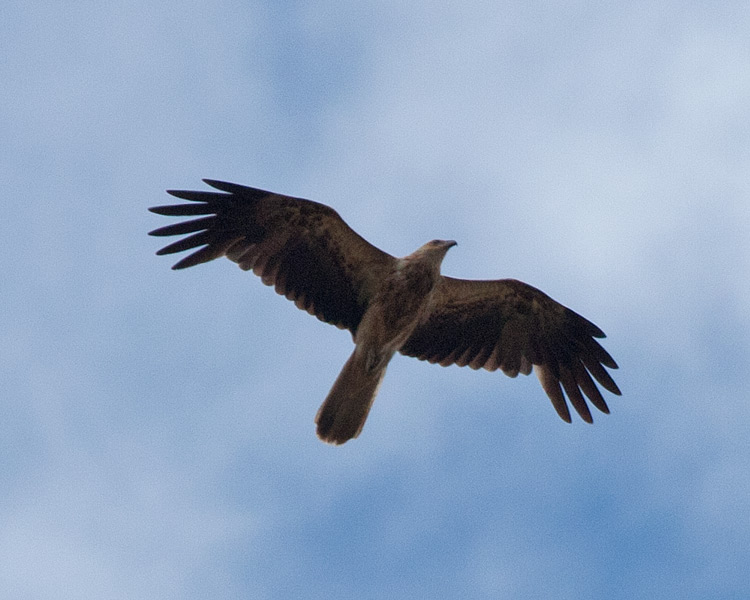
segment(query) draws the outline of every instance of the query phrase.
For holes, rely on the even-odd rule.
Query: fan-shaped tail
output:
[[[331,390],[316,415],[317,435],[322,441],[338,445],[358,436],[364,425],[375,397],[386,371],[388,360],[372,369],[367,370],[365,353],[355,350],[345,364]]]

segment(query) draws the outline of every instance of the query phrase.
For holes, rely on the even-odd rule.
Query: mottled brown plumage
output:
[[[318,203],[224,182],[203,180],[221,192],[168,191],[172,195],[193,203],[150,208],[157,214],[172,216],[196,216],[200,218],[163,227],[151,232],[151,236],[190,235],[156,252],[161,255],[199,248],[172,267],[179,270],[224,256],[260,276],[263,282],[321,320],[351,331],[356,347],[316,416],[318,435],[326,442],[339,444],[359,435],[390,360],[396,352],[445,366],[451,364],[502,371],[512,377],[534,370],[561,419],[571,422],[566,396],[583,420],[593,422],[584,396],[602,412],[610,412],[595,382],[617,396],[621,392],[604,367],[616,370],[617,364],[595,339],[606,337],[598,327],[535,288],[516,280],[471,281],[440,276],[440,264],[453,241],[434,240],[401,260],[379,250],[353,231],[332,208]]]

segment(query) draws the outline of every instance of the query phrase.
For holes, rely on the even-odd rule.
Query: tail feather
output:
[[[387,362],[369,372],[365,366],[365,360],[355,351],[348,359],[316,416],[317,434],[322,441],[338,445],[358,436],[363,427],[381,382],[386,372]]]

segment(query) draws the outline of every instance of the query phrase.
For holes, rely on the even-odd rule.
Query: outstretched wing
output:
[[[245,270],[251,270],[276,291],[321,320],[349,330],[354,334],[377,284],[395,259],[369,243],[350,228],[331,207],[318,203],[235,184],[205,179],[206,183],[221,192],[168,190],[171,195],[192,202],[188,204],[152,207],[148,210],[161,215],[199,218],[166,226],[150,232],[153,236],[190,235],[159,250],[158,256],[199,248],[174,265],[172,269],[182,269],[225,256]]]
[[[419,325],[401,349],[401,353],[444,366],[454,364],[493,371],[499,368],[507,375],[514,377],[521,373],[528,375],[533,366],[543,387],[560,417],[567,422],[572,421],[563,390],[580,416],[590,424],[592,418],[583,394],[603,413],[610,411],[591,376],[604,388],[619,396],[620,390],[604,367],[616,369],[617,364],[595,339],[605,337],[604,333],[594,324],[555,301],[538,289],[516,280],[474,281],[443,277],[436,290],[435,305],[427,320]]]

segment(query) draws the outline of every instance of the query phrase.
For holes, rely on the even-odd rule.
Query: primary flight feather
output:
[[[601,412],[610,412],[596,384],[618,396],[621,392],[605,368],[616,369],[618,365],[595,339],[606,337],[597,326],[530,285],[511,279],[473,281],[441,276],[440,263],[455,241],[432,240],[405,258],[396,258],[376,248],[350,228],[332,208],[319,203],[234,184],[205,179],[214,191],[167,191],[172,195],[192,203],[153,207],[151,211],[161,215],[199,218],[170,225],[149,232],[153,236],[190,235],[157,251],[159,255],[198,249],[172,266],[178,270],[226,256],[245,270],[252,270],[265,283],[317,318],[352,332],[355,348],[316,415],[317,433],[321,440],[338,445],[359,436],[391,357],[397,352],[444,366],[452,364],[503,371],[507,376],[528,375],[533,368],[559,416],[569,423],[571,419],[565,396],[585,422],[593,422],[586,398]]]

